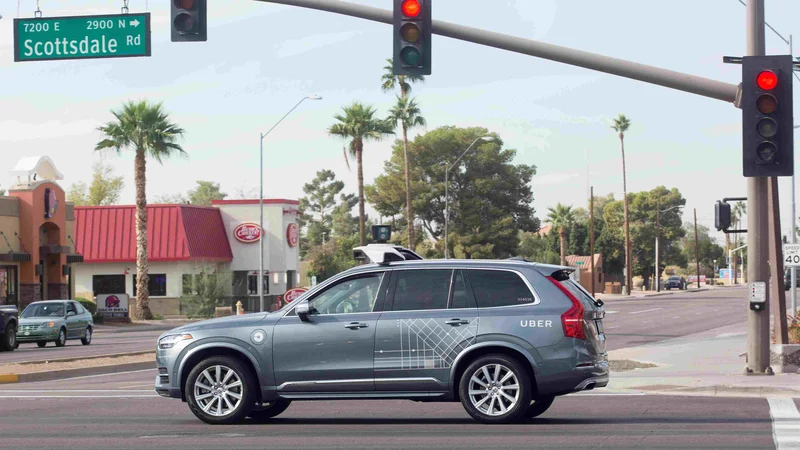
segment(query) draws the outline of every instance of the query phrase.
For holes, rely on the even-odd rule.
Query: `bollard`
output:
[[[241,301],[237,301],[236,305],[237,315],[243,315],[244,313],[243,305]]]

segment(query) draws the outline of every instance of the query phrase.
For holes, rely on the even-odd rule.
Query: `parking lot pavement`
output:
[[[54,343],[48,343],[46,347],[40,348],[34,343],[23,343],[13,352],[0,352],[0,364],[47,360],[57,358],[74,358],[155,350],[156,340],[165,330],[180,326],[180,322],[175,324],[131,326],[112,326],[96,325],[91,345],[85,346],[81,344],[80,340],[68,340],[65,347],[59,348],[55,347]]]
[[[162,398],[151,392],[156,370],[21,385],[0,390],[2,409],[2,445],[17,448],[108,448],[111,441],[115,449],[136,448],[315,448],[544,448],[775,448],[772,431],[777,429],[775,439],[791,442],[800,426],[800,418],[793,400],[769,400],[761,398],[699,398],[641,395],[604,395],[601,390],[557,399],[552,408],[540,418],[514,425],[488,426],[473,422],[458,403],[418,403],[407,401],[380,401],[296,402],[280,417],[266,423],[249,423],[233,426],[209,426],[196,419],[182,401]],[[774,428],[771,412],[778,420]]]

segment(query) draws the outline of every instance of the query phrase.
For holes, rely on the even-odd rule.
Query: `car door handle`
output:
[[[354,329],[367,328],[369,324],[364,323],[352,322],[352,323],[345,325],[345,328],[351,329],[356,330]]]
[[[464,320],[456,318],[457,319],[452,319],[445,322],[447,324],[452,326],[467,325],[471,322],[468,320]]]

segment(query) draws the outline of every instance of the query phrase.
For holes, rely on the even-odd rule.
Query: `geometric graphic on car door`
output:
[[[376,352],[375,365],[375,370],[447,369],[451,368],[457,355],[474,341],[477,334],[479,318],[474,318],[469,322],[459,326],[444,325],[444,319],[426,318],[422,319],[397,319],[397,325],[400,329],[400,350]]]

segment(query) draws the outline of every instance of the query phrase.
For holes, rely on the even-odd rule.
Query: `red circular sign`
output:
[[[287,241],[290,247],[296,247],[299,241],[299,232],[298,227],[296,223],[292,223],[288,225],[286,232]]]
[[[257,242],[261,239],[262,231],[259,225],[254,223],[242,223],[235,228],[233,232],[235,238],[239,241],[245,243],[252,243]]]
[[[296,299],[308,290],[307,288],[294,288],[285,292],[283,297],[286,304],[290,303]]]

